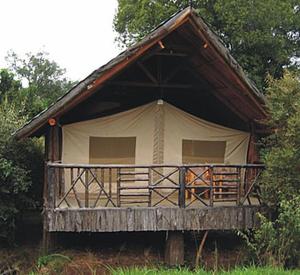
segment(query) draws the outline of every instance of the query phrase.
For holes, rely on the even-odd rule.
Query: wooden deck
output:
[[[63,209],[71,209],[75,210],[78,209],[82,209],[78,205],[78,203],[73,194],[68,197],[68,205],[64,200],[56,210]],[[129,199],[128,203],[124,202],[123,203],[121,208],[126,208],[147,207],[148,202],[143,202],[144,197],[140,196],[135,196],[136,203],[132,203]],[[103,198],[98,200],[96,194],[90,196],[89,203],[94,206],[93,209],[99,209],[106,208],[107,200]],[[164,208],[176,208],[171,202],[165,200],[161,202],[159,201],[163,198],[155,193],[151,198],[152,203],[155,205],[159,202],[159,207]],[[186,203],[191,205],[187,208],[204,208],[208,207],[200,201],[195,198],[186,199]],[[224,201],[214,202],[214,207],[233,206],[237,206],[236,201],[225,200]],[[260,204],[259,200],[255,197],[250,197],[251,205],[248,200],[242,205],[247,206],[259,206]],[[177,199],[177,194],[174,194],[169,197],[170,201],[175,202],[178,198]],[[111,196],[112,203],[117,204],[117,195],[115,194]],[[84,194],[79,194],[79,198],[82,205],[84,202]],[[209,199],[202,198],[204,202],[209,206]]]
[[[139,207],[121,208],[81,209],[59,209],[47,210],[46,213],[48,227],[48,231],[53,232],[115,232],[126,231],[130,232],[137,231],[163,231],[218,230],[247,229],[255,227],[258,223],[256,216],[257,211],[261,208],[258,206],[220,206],[216,207],[208,207],[184,209],[173,207]]]
[[[47,186],[45,216],[45,229],[49,232],[108,232],[131,231],[153,231],[218,230],[254,228],[257,224],[256,214],[260,207],[259,190],[257,185],[258,179],[263,167],[258,165],[194,165],[176,166],[172,165],[148,166],[106,165],[77,165],[53,163],[49,163],[47,173]]]

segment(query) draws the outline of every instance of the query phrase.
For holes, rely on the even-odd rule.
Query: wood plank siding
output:
[[[261,206],[218,206],[220,207],[198,208],[185,209],[170,207],[165,208],[161,207],[143,207],[121,208],[83,209],[57,209],[47,210],[48,228],[49,232],[116,232],[125,231],[129,232],[140,231],[176,231],[181,230],[185,231],[202,230],[228,230],[237,229],[241,230],[255,227],[259,224],[256,215]]]

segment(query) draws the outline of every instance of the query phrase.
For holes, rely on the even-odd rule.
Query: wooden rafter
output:
[[[163,83],[168,83],[180,70],[185,69],[185,66],[182,66],[180,63],[179,65],[173,68],[165,78],[164,77]]]
[[[101,67],[75,86],[55,103],[46,110],[42,112],[16,132],[15,136],[19,139],[44,133],[47,128],[47,122],[49,118],[58,118],[60,117],[97,92],[114,78],[138,60],[144,60],[155,53],[164,52],[168,49],[173,49],[177,54],[182,52],[175,50],[175,45],[170,45],[170,40],[172,44],[171,33],[176,34],[181,27],[187,24],[193,34],[192,48],[185,51],[192,54],[195,48],[201,47],[201,41],[207,44],[208,50],[211,50],[213,55],[217,56],[223,68],[227,73],[226,83],[234,82],[233,86],[238,100],[238,105],[246,105],[251,120],[266,118],[267,114],[264,106],[265,100],[253,83],[249,80],[240,67],[216,35],[212,32],[201,18],[196,13],[193,9],[187,8],[175,15],[158,27],[141,41],[122,53],[105,65]],[[158,44],[162,40],[165,47],[162,51]],[[179,88],[187,88],[187,86],[182,86]],[[239,87],[239,92],[235,87]],[[232,89],[232,85],[228,88]],[[206,56],[209,60],[209,56]]]
[[[153,75],[150,71],[144,64],[139,61],[138,60],[137,64],[139,67],[140,68],[141,68],[144,73],[153,83],[158,84],[158,81]]]
[[[169,52],[159,52],[155,53],[155,55],[159,56],[163,56],[178,57],[186,57],[189,55],[186,53],[173,52],[172,50],[167,51]]]
[[[111,84],[109,85],[125,86],[132,87],[136,87],[155,88],[166,88],[183,89],[187,89],[200,88],[196,85],[190,84],[169,83],[154,83],[138,81],[114,81],[109,83]]]

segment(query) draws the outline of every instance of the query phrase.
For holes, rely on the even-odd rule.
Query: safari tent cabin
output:
[[[259,122],[266,117],[263,97],[215,34],[190,7],[169,18],[141,41],[128,49],[84,79],[46,110],[34,118],[16,133],[18,139],[36,136],[45,136],[45,149],[46,171],[44,191],[44,228],[46,239],[54,232],[66,232],[167,231],[172,232],[196,230],[251,228],[256,224],[255,215],[260,203],[257,180],[263,168],[259,163],[255,145],[257,136],[263,130]]]

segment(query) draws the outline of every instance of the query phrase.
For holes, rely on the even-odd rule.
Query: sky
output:
[[[8,51],[12,50],[20,56],[24,56],[25,52],[34,52],[44,50],[50,54],[49,59],[56,61],[61,67],[67,69],[67,76],[73,80],[80,80],[84,78],[94,70],[107,62],[121,51],[118,47],[115,41],[116,34],[113,30],[113,18],[117,8],[117,0],[0,0],[0,24],[1,28],[0,41],[0,68],[7,67],[5,57]]]

